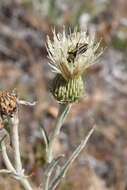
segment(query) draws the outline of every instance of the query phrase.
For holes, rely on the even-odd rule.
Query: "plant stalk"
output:
[[[1,149],[3,160],[5,165],[9,172],[10,171],[11,173],[15,173],[16,175],[16,171],[13,166],[7,154],[6,146],[4,140],[1,144]]]
[[[14,158],[16,171],[19,173],[22,171],[22,167],[21,158],[19,146],[19,136],[18,132],[19,124],[18,114],[16,113],[13,118],[11,118],[12,127],[11,128],[11,135],[12,145],[14,153]]]
[[[67,114],[68,113],[71,106],[72,105],[68,104],[62,105],[61,103],[58,114],[55,128],[52,136],[51,137],[50,141],[49,142],[48,150],[47,155],[47,162],[50,164],[52,162],[53,158],[53,152],[55,143],[57,138],[58,138],[60,131],[61,128],[64,120]],[[52,168],[48,173],[46,177],[45,190],[48,190],[50,178],[52,172]]]
[[[60,131],[61,128],[64,120],[71,106],[70,104],[66,104],[64,105],[60,104],[60,106],[58,114],[55,128],[52,136],[51,137],[49,144],[49,147],[47,155],[47,162],[50,163],[51,163],[51,162],[53,158],[53,151],[56,140],[58,138]]]
[[[19,180],[21,184],[24,188],[26,190],[32,190],[32,188],[30,184],[29,183],[29,182],[24,174],[24,172],[22,166],[20,151],[19,144],[19,133],[18,135],[19,122],[18,113],[17,113],[12,117],[14,118],[11,118],[12,127],[11,128],[11,135],[12,145],[14,153],[14,155],[15,167],[17,176],[17,180]]]

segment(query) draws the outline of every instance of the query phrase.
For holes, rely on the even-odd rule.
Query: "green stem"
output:
[[[58,115],[56,123],[55,129],[52,136],[51,137],[49,144],[49,147],[47,157],[47,162],[50,163],[51,163],[51,162],[53,158],[53,151],[55,143],[56,140],[59,135],[60,131],[61,128],[66,115],[67,115],[68,112],[71,106],[70,104],[64,104],[66,105],[62,104],[64,105],[61,104],[60,106]]]
[[[48,150],[47,155],[47,162],[50,163],[52,162],[53,158],[53,152],[55,143],[57,138],[58,138],[60,131],[61,128],[64,120],[71,106],[70,104],[64,104],[66,105],[62,104],[64,105],[61,104],[59,109],[59,113],[58,114],[55,128],[52,136],[51,137],[50,141],[49,142]],[[45,190],[48,190],[50,178],[52,171],[53,170],[50,170],[47,175],[45,186]]]

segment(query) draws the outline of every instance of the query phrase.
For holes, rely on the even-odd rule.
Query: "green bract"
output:
[[[66,81],[63,77],[62,75],[58,74],[57,74],[52,83],[52,86],[51,91],[55,99],[60,103],[66,104],[67,103],[72,103],[81,98],[82,96],[83,98],[84,92],[84,86],[83,81],[81,77],[76,78]]]

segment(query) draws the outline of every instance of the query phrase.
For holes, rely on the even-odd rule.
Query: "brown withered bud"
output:
[[[13,116],[17,109],[17,98],[16,94],[15,94],[11,92],[5,91],[1,91],[0,94],[0,113],[1,115],[5,115],[10,117],[14,117]]]

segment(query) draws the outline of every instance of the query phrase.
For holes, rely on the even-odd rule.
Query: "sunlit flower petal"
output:
[[[101,54],[96,52],[100,44],[95,42],[95,32],[91,32],[88,36],[87,31],[82,31],[78,32],[76,28],[73,33],[70,31],[69,35],[66,35],[65,30],[65,28],[62,33],[59,33],[57,35],[55,29],[53,32],[53,40],[52,42],[48,36],[47,39],[47,48],[50,61],[51,59],[52,64],[50,64],[50,65],[54,72],[61,74],[64,78],[65,80],[69,80],[79,76],[83,74],[83,73],[90,65],[94,64],[97,59],[100,55]]]

